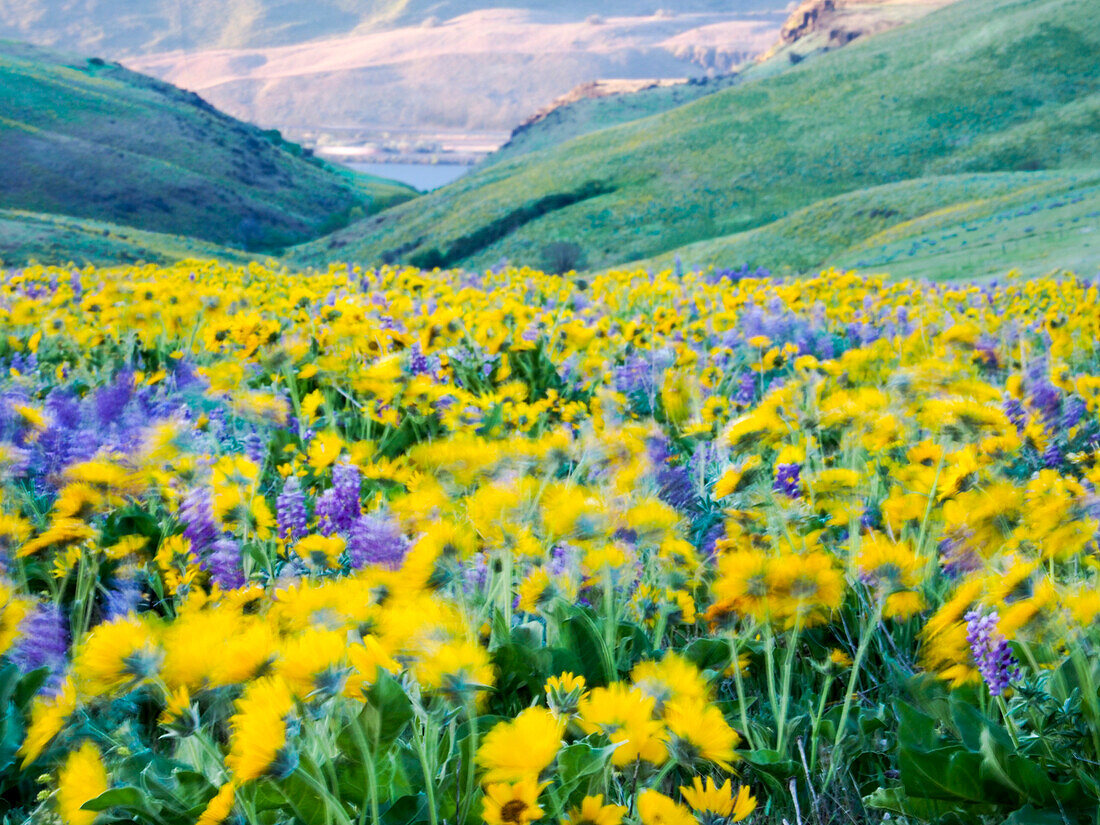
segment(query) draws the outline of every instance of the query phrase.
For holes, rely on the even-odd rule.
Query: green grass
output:
[[[192,94],[102,61],[65,57],[20,44],[0,42],[0,157],[5,158],[0,208],[101,220],[157,232],[191,236],[218,244],[267,252],[323,235],[357,218],[414,196],[414,190],[396,182],[363,178],[307,156],[299,147],[216,111]]]
[[[363,261],[426,260],[461,249],[463,265],[482,266],[506,259],[536,263],[544,246],[555,241],[574,241],[583,247],[588,266],[594,269],[654,257],[691,243],[758,230],[818,203],[862,190],[947,175],[957,178],[941,204],[935,191],[921,205],[925,212],[970,199],[974,173],[1088,169],[1098,166],[1100,130],[1096,128],[1096,97],[1100,90],[1100,5],[1093,0],[965,0],[907,25],[663,113],[582,136],[559,145],[486,167],[434,193],[291,251],[297,263],[319,263],[335,256]],[[594,196],[533,216],[529,207],[560,194],[590,190]],[[817,258],[797,250],[798,238],[789,238],[773,263]],[[482,231],[518,214],[525,216],[502,235]],[[493,239],[474,251],[463,240],[474,236]]]
[[[975,278],[1002,275],[1013,269],[1035,276],[1057,268],[1093,275],[1100,265],[1100,171],[1087,172],[1019,172],[933,177],[876,187],[821,201],[758,229],[684,247],[635,264],[661,270],[672,266],[677,256],[685,267],[727,267],[742,263],[768,267],[780,275],[812,272],[831,266],[912,278]]]
[[[740,80],[735,74],[668,87],[656,87],[635,92],[596,98],[584,98],[559,107],[537,122],[517,128],[506,144],[483,160],[482,166],[486,167],[561,144],[580,136],[668,111],[736,84]]]
[[[35,263],[46,265],[107,265],[143,262],[164,264],[185,259],[217,259],[234,263],[246,262],[257,257],[241,251],[186,237],[149,232],[108,223],[60,216],[0,209],[0,265],[14,266]]]

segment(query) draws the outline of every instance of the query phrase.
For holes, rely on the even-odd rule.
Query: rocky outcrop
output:
[[[827,51],[841,47],[862,36],[878,33],[912,21],[955,0],[825,0],[802,0],[782,26],[776,43],[759,58],[758,63],[767,60],[783,49],[805,41],[812,51]],[[793,62],[806,55],[792,50],[788,52]]]
[[[513,134],[543,120],[557,109],[586,98],[599,98],[613,95],[634,93],[652,88],[679,85],[690,82],[688,78],[663,78],[661,79],[601,79],[578,85],[565,94],[556,98],[520,123]]]
[[[817,30],[819,22],[824,16],[829,16],[836,10],[837,0],[803,0],[791,14],[780,29],[779,42],[785,44],[792,43]]]

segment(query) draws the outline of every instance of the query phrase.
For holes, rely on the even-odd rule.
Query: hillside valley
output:
[[[501,260],[539,261],[550,244],[574,244],[573,264],[595,270],[669,253],[687,245],[759,230],[830,199],[866,190],[865,212],[876,217],[868,224],[848,223],[851,247],[914,215],[877,202],[889,192],[921,192],[918,206],[926,215],[970,201],[971,173],[1076,172],[1095,169],[1100,131],[1097,127],[1100,69],[1092,57],[1100,47],[1100,7],[1085,0],[976,0],[947,6],[890,31],[858,39],[843,48],[791,63],[681,106],[570,139],[485,167],[417,202],[414,209],[400,206],[293,252],[296,261],[317,262],[332,258],[406,261],[425,266],[489,266]],[[743,262],[797,272],[823,261],[806,255],[798,238],[788,236],[778,249],[742,245]],[[1025,202],[1032,183],[1026,175],[1002,181]],[[927,185],[909,190],[881,189],[924,180]]]

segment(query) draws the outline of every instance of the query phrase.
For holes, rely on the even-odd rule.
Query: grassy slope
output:
[[[811,271],[830,265],[907,277],[945,278],[1001,275],[1014,268],[1033,276],[1059,267],[1093,275],[1100,263],[1100,171],[998,173],[932,177],[866,189],[818,202],[758,229],[687,246],[635,265],[661,269],[671,266],[677,256],[688,267],[727,266],[742,264],[771,267],[778,275]]]
[[[669,88],[657,88],[594,99],[582,99],[560,107],[538,122],[518,129],[507,143],[482,162],[486,166],[551,147],[583,135],[668,111],[707,95],[747,81],[761,79],[781,73],[795,63],[821,56],[834,48],[827,24],[823,30],[812,32],[793,43],[780,46],[764,61],[748,63],[735,74],[720,76],[703,82]],[[891,4],[858,6],[859,24],[852,24],[858,29],[876,22],[880,25],[897,25],[917,19],[935,9],[925,5]],[[843,7],[835,13],[841,21],[846,20]]]
[[[148,232],[103,222],[11,210],[0,210],[0,265],[16,266],[36,262],[46,265],[103,265],[138,262],[165,263],[191,258],[213,258],[233,262],[244,262],[253,258],[248,253],[185,237]]]
[[[212,109],[196,97],[171,86],[100,61],[64,57],[20,44],[0,42],[0,157],[5,157],[4,184],[0,191],[0,207],[109,221],[152,231],[189,235],[216,243],[268,250],[316,237],[346,222],[356,208],[372,211],[413,196],[413,190],[395,182],[363,180],[318,161],[297,156],[299,149]]]
[[[668,87],[656,87],[635,92],[578,100],[553,110],[544,119],[517,129],[506,144],[483,160],[482,166],[487,167],[531,153],[549,148],[580,136],[670,110],[733,85],[739,80],[735,75],[725,75],[714,79]]]
[[[401,206],[295,251],[298,261],[315,262],[334,255],[365,260],[398,259],[482,265],[507,257],[517,261],[537,261],[544,245],[553,240],[574,240],[584,247],[590,269],[650,257],[689,243],[759,228],[822,200],[859,190],[934,175],[1090,167],[1100,152],[1097,105],[1100,88],[1100,5],[1093,0],[967,0],[913,23],[793,67],[776,76],[746,83],[659,115],[608,129],[481,170],[411,205]]]

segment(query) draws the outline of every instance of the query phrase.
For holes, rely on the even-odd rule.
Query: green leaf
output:
[[[631,622],[620,622],[617,631],[615,649],[615,666],[619,672],[626,672],[632,669],[637,662],[645,658],[652,658],[652,651],[648,635],[639,625]]]
[[[976,752],[980,751],[982,732],[992,724],[977,708],[953,694],[949,700],[952,717],[955,727],[958,731],[964,745],[969,751]]]
[[[979,802],[986,801],[987,797],[983,790],[987,786],[982,781],[981,767],[982,761],[981,757],[957,747],[938,748],[925,752],[909,747],[899,747],[898,761],[903,787],[907,795],[939,799]]]
[[[558,754],[556,774],[559,778],[559,793],[566,803],[577,803],[587,793],[592,780],[602,775],[604,768],[617,746],[594,747],[582,740],[566,747]]]
[[[774,749],[759,749],[745,752],[741,754],[742,758],[760,771],[770,774],[781,779],[788,779],[799,773],[799,764]]]
[[[80,809],[98,812],[104,811],[116,807],[155,818],[156,814],[151,809],[151,802],[139,788],[131,786],[127,786],[108,790],[83,804]]]
[[[26,674],[19,682],[14,691],[12,698],[17,708],[24,711],[49,677],[51,672],[48,668],[43,667]]]
[[[1048,803],[1052,801],[1054,788],[1045,771],[1028,759],[1013,752],[1011,742],[1007,747],[995,737],[991,728],[985,728],[981,735],[981,748],[983,775],[987,776],[1018,794],[1025,800],[1031,802]]]
[[[907,817],[918,818],[922,821],[934,821],[954,811],[960,810],[959,803],[942,800],[907,796],[902,788],[879,788],[873,793],[862,798],[865,807],[892,812]]]
[[[565,781],[600,773],[617,746],[593,747],[589,743],[581,741],[570,745],[561,750],[558,756],[558,774]]]
[[[728,640],[715,638],[701,638],[693,641],[681,651],[681,655],[693,663],[702,671],[712,671],[720,674],[728,667],[732,660],[732,646]]]
[[[590,687],[605,686],[618,679],[611,654],[604,639],[592,617],[582,610],[575,610],[561,624],[562,639],[566,648],[577,656],[581,665],[581,673]]]
[[[932,717],[919,711],[905,703],[900,703],[897,708],[899,720],[898,733],[899,746],[908,746],[921,751],[927,751],[935,748],[939,744],[936,732],[937,723]]]
[[[422,792],[418,794],[405,796],[397,800],[382,814],[381,818],[386,825],[412,825],[429,821],[427,798]]]
[[[389,747],[400,735],[413,716],[412,704],[400,684],[389,674],[379,670],[379,677],[366,693],[366,704],[360,716],[360,720],[364,725],[368,740],[376,754],[381,750]]]
[[[8,703],[12,700],[18,684],[20,680],[20,672],[18,667],[14,663],[9,663],[0,669],[0,707],[7,707]]]
[[[1065,825],[1066,820],[1058,810],[1046,810],[1036,809],[1028,805],[1015,811],[1002,821],[999,825]]]
[[[279,784],[291,810],[307,825],[330,825],[331,821],[327,802],[321,798],[312,786],[296,771],[289,776]]]

